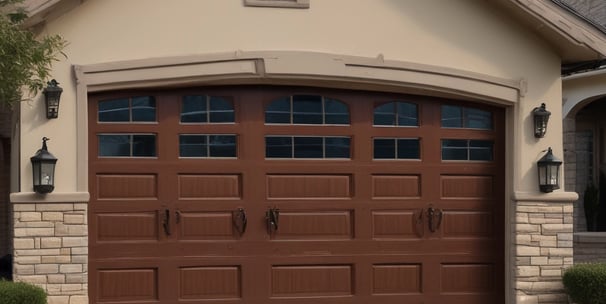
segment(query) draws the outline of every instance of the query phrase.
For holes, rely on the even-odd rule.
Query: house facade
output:
[[[573,263],[573,204],[578,195],[563,188],[549,193],[539,192],[537,163],[550,147],[558,158],[563,158],[561,63],[601,59],[606,53],[605,35],[554,2],[498,1],[282,1],[278,0],[210,1],[85,1],[34,1],[29,26],[43,34],[60,34],[69,42],[64,57],[54,65],[52,74],[63,89],[58,119],[46,119],[43,97],[22,104],[13,123],[11,191],[13,279],[39,284],[47,290],[51,303],[302,303],[308,301],[330,303],[567,303],[561,283],[561,271]],[[48,151],[58,158],[52,194],[34,193],[30,159],[42,145],[42,137],[48,137]],[[544,138],[534,138],[532,110],[544,103],[552,114]]]

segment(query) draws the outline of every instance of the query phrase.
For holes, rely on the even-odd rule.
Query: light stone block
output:
[[[35,265],[35,273],[38,274],[53,274],[58,273],[59,269],[58,264],[37,264],[39,265]]]
[[[519,256],[539,256],[541,255],[539,247],[523,246],[517,246],[516,249],[516,255]]]
[[[48,304],[70,304],[69,301],[70,296],[48,296]]]
[[[50,263],[63,264],[72,262],[71,260],[71,256],[67,255],[61,255],[59,256],[42,256],[41,258],[41,262],[44,263]]]
[[[59,221],[63,221],[64,219],[64,213],[60,212],[43,212],[42,215],[42,219],[46,221],[50,221],[52,222]]]
[[[19,218],[18,216],[18,220],[22,222],[41,221],[42,217],[40,212],[21,212]]]
[[[62,241],[60,237],[47,237],[45,238],[41,238],[40,241],[40,247],[43,248],[60,248],[62,245]]]
[[[32,238],[15,238],[13,241],[14,250],[15,249],[34,249],[34,239]]]
[[[50,274],[46,276],[48,277],[48,283],[53,284],[62,284],[66,282],[66,276],[63,274]]]
[[[84,218],[86,217],[82,214],[65,214],[64,217],[64,222],[67,224],[83,224],[85,223]]]
[[[525,277],[536,276],[540,275],[541,271],[540,267],[536,266],[518,266],[520,267],[516,267],[516,275],[519,276]]]
[[[530,264],[533,265],[548,265],[548,257],[544,256],[537,256],[533,257],[530,257],[531,261]]]
[[[83,247],[88,246],[88,238],[86,237],[63,237],[63,246],[66,247]]]
[[[14,212],[29,211],[36,211],[36,207],[35,204],[13,204],[13,210]]]
[[[74,295],[76,296],[71,296],[70,299],[69,304],[87,304],[89,303],[88,298],[87,296],[79,295]]]
[[[63,264],[65,265],[60,265],[60,269],[59,267],[61,273],[82,273],[83,269],[82,265],[80,264]]]
[[[17,238],[21,237],[42,236],[53,236],[55,233],[55,229],[51,228],[15,228],[14,231],[14,236]]]
[[[36,211],[73,211],[74,209],[74,205],[70,203],[50,203],[48,204],[36,204]]]

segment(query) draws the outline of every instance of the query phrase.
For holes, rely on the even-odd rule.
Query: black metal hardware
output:
[[[166,235],[169,236],[171,235],[170,220],[170,210],[165,208],[164,213],[163,227]]]
[[[245,233],[247,224],[247,217],[244,209],[242,208],[238,208],[238,209],[232,212],[232,222],[236,230],[239,234],[241,236]]]
[[[270,207],[266,213],[266,218],[268,233],[271,234],[278,230],[279,218],[279,209],[275,207],[271,208]]]
[[[431,205],[427,210],[428,224],[430,232],[434,233],[438,230],[441,224],[443,217],[443,213],[442,209],[434,209]]]
[[[418,216],[416,216],[416,228],[417,234],[419,237],[423,237],[424,235],[424,230],[425,232],[423,221],[424,214],[423,209],[421,209],[418,211]]]
[[[178,225],[181,221],[181,219],[182,215],[180,210],[176,210],[178,211],[175,211],[175,220]]]

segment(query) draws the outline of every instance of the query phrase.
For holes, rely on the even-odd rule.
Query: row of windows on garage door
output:
[[[348,126],[350,122],[348,105],[338,100],[316,95],[293,95],[275,100],[265,107],[265,125],[294,125]],[[353,136],[317,136],[273,135],[265,135],[265,158],[270,159],[348,159],[352,158],[351,148]],[[204,95],[191,95],[182,97],[180,108],[180,124],[233,124],[237,122],[237,114],[233,104],[228,98]],[[105,100],[99,102],[97,116],[98,123],[131,123],[152,124],[157,122],[156,101],[153,96],[136,97]],[[238,158],[238,134],[178,134],[179,156],[185,158]],[[156,134],[144,133],[97,133],[99,148],[98,157],[157,157]],[[392,127],[413,128],[419,126],[419,108],[416,103],[405,101],[392,101],[375,105],[372,126],[377,127]],[[441,139],[441,159],[447,161],[491,161],[493,157],[493,144],[492,140]],[[441,105],[441,127],[490,130],[494,127],[491,112],[476,108],[451,105]],[[376,137],[371,139],[373,144],[373,159],[384,160],[394,159],[405,160],[418,160],[421,156],[421,138]]]

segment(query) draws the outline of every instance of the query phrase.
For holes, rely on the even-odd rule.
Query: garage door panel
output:
[[[441,293],[446,294],[455,293],[493,293],[495,284],[494,266],[491,264],[441,264]]]
[[[443,229],[443,237],[448,238],[485,238],[493,236],[493,226],[494,220],[492,212],[456,211],[444,211],[442,231]]]
[[[178,227],[180,240],[225,240],[234,239],[235,237],[232,220],[232,213],[227,211],[223,212],[180,212]]]
[[[116,174],[103,174],[96,176],[97,184],[97,198],[101,200],[117,200],[140,199],[151,199],[157,197],[157,175],[153,174],[148,174],[132,175],[126,174],[122,175]]]
[[[348,175],[267,175],[267,195],[268,199],[295,199],[318,198],[327,199],[350,198],[352,194],[351,187],[352,176]]]
[[[134,212],[112,213],[96,213],[96,239],[101,242],[146,241],[158,241],[159,237],[158,228],[158,212]]]
[[[441,186],[442,192],[441,194],[443,199],[460,199],[464,198],[469,199],[471,198],[480,199],[492,198],[494,196],[493,185],[493,176],[443,176],[441,178]]]
[[[292,266],[286,265],[273,265],[271,272],[271,296],[288,298],[291,297],[311,297],[334,296],[353,295],[353,265],[296,265]]]
[[[422,292],[422,264],[385,264],[383,265],[373,265],[372,270],[373,281],[372,294],[378,295],[391,294],[417,294]]]
[[[396,199],[419,198],[421,194],[420,175],[372,175],[373,199]]]
[[[146,301],[158,301],[158,268],[143,268],[141,269],[100,269],[97,273],[98,277],[96,281],[98,285],[97,301],[102,303],[107,302],[123,302],[136,303]]]
[[[293,211],[281,211],[279,214],[279,224],[278,229],[275,234],[275,239],[286,240],[303,240],[350,239],[354,237],[352,211],[320,211],[316,212],[312,211],[305,212]]]
[[[221,300],[241,298],[241,268],[238,266],[214,266],[210,267],[183,267],[179,268],[179,277],[178,281],[179,287],[179,300],[205,300],[214,299]]]
[[[241,180],[241,175],[237,174],[226,174],[224,175],[179,175],[178,179],[179,195],[179,199],[195,199],[199,200],[218,199],[240,199],[242,185]]]
[[[503,303],[503,211],[503,137],[501,133],[504,110],[494,108],[489,116],[501,122],[493,129],[447,128],[441,120],[444,105],[457,105],[457,101],[377,92],[341,91],[316,88],[230,87],[201,87],[179,90],[125,91],[118,94],[140,93],[157,95],[157,121],[152,124],[133,121],[111,124],[97,122],[98,103],[119,93],[90,95],[89,139],[105,134],[155,134],[157,155],[153,157],[99,157],[99,140],[89,140],[89,231],[90,238],[89,275],[91,303],[273,303],[277,304],[338,303]],[[442,139],[483,140],[493,142],[494,155],[489,161],[441,160],[440,145]],[[323,119],[311,124],[298,124],[291,117],[305,115],[318,116],[333,115],[332,97],[342,101],[351,119],[341,125],[330,125]],[[181,119],[183,113],[212,116],[225,110],[211,96],[223,96],[230,101],[234,121],[217,123],[211,119],[184,123]],[[272,145],[286,151],[280,159],[267,154],[267,137],[291,137],[291,154],[286,146]],[[395,159],[376,159],[376,138],[393,140]],[[223,156],[209,153],[228,145],[233,153],[234,142],[208,141],[214,135],[236,136],[236,153]],[[428,208],[443,211],[441,225],[430,225]],[[268,226],[266,216],[269,209],[278,211],[276,230]],[[291,118],[286,122],[265,123],[268,112]],[[393,124],[387,126],[373,123],[377,114],[393,117]],[[201,135],[199,143],[185,145],[179,140],[184,136]],[[409,150],[419,150],[419,159],[397,159]],[[183,99],[193,94],[202,98],[185,109]],[[317,138],[347,137],[348,145],[324,138],[320,149]],[[281,100],[286,109],[268,108],[274,97]],[[344,150],[346,145],[348,152],[333,158],[335,149]],[[402,119],[416,121],[412,125],[400,124]],[[420,147],[405,146],[411,138]]]
[[[419,211],[405,210],[388,210],[384,211],[372,211],[372,237],[375,239],[418,239],[422,232],[422,222],[419,222]]]

